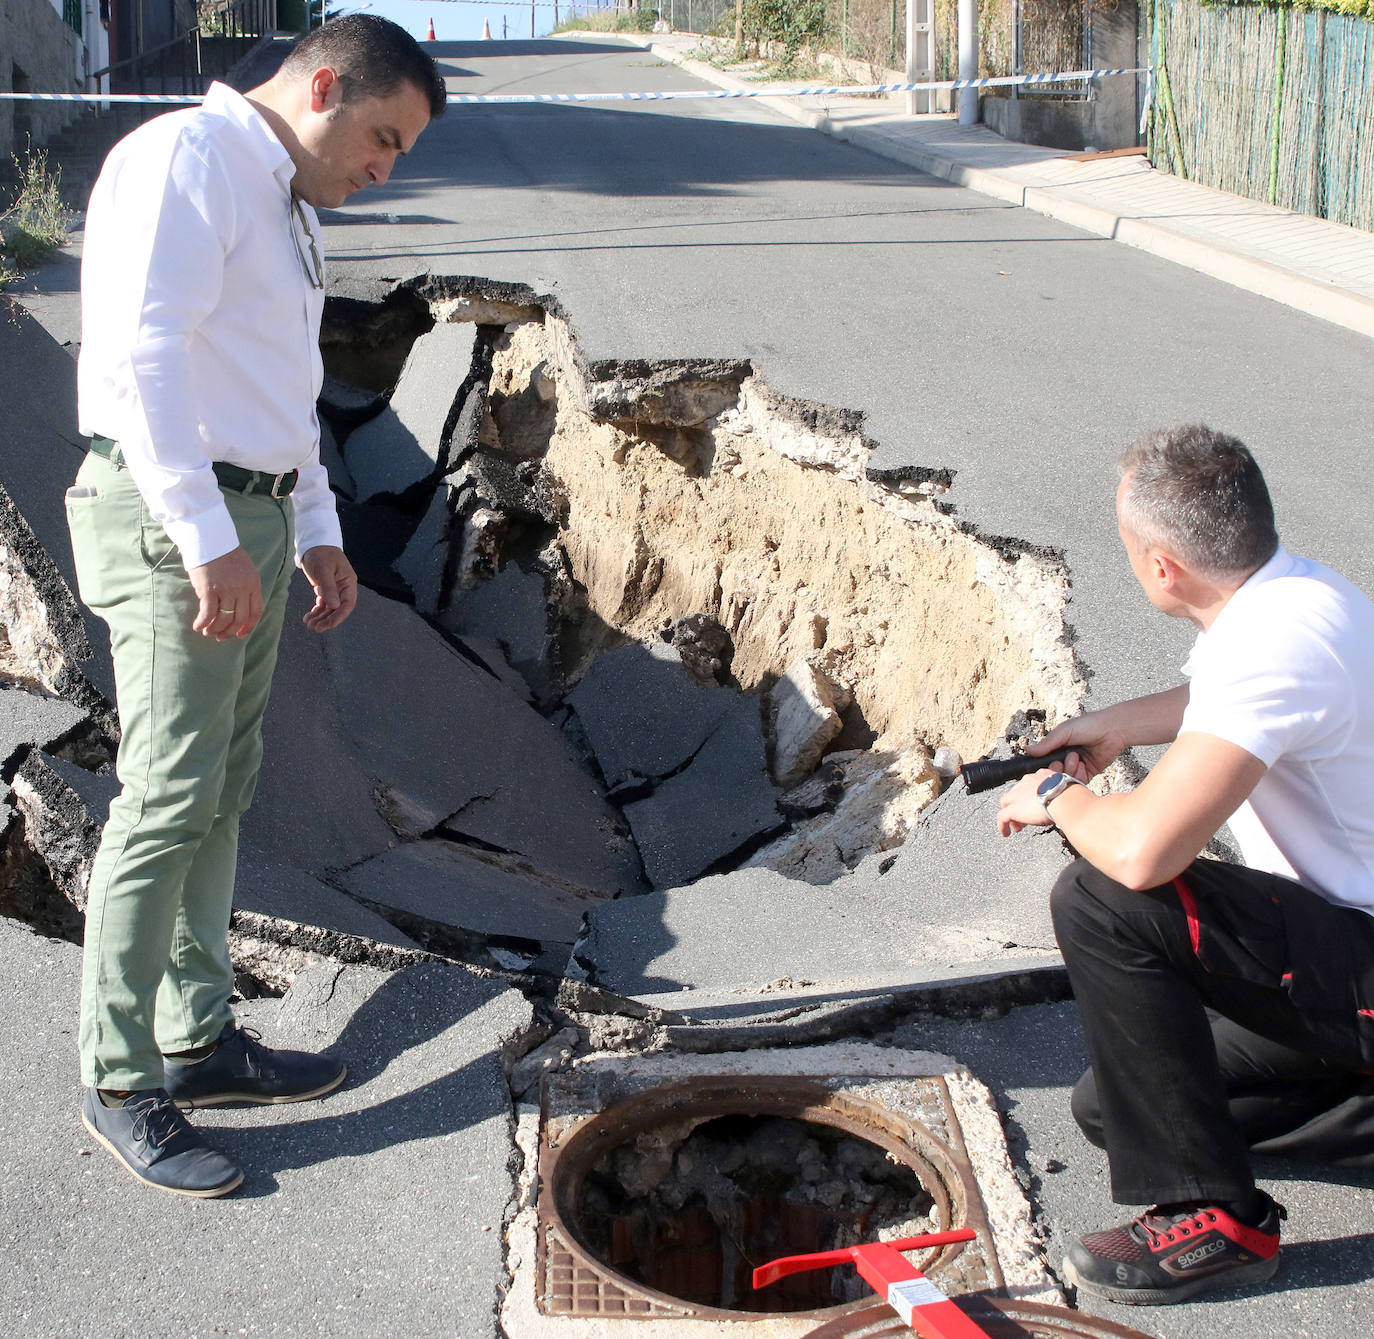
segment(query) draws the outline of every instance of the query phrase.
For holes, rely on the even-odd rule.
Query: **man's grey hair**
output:
[[[1189,567],[1206,576],[1248,575],[1269,560],[1279,546],[1272,505],[1263,476],[1248,448],[1237,439],[1201,425],[1188,425],[1149,433],[1124,450],[1118,462],[1120,477],[1126,481],[1121,497],[1121,518],[1124,529],[1145,547],[1157,546],[1174,554]]]

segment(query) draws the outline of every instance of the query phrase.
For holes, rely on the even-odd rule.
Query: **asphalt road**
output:
[[[1374,592],[1365,470],[1371,457],[1366,395],[1374,372],[1374,342],[1169,263],[925,175],[800,127],[753,102],[454,107],[425,134],[385,188],[372,188],[327,221],[326,244],[333,276],[405,278],[428,271],[521,282],[561,298],[590,357],[748,357],[776,391],[864,412],[877,468],[914,464],[955,470],[954,502],[961,516],[986,532],[1064,548],[1075,587],[1071,615],[1098,702],[1170,684],[1192,634],[1147,609],[1119,552],[1111,512],[1116,451],[1147,428],[1202,420],[1246,439],[1266,467],[1288,546],[1331,563]],[[434,46],[452,91],[466,93],[661,90],[705,87],[698,80],[634,47],[578,39]]]
[[[958,512],[985,530],[1064,548],[1075,584],[1073,619],[1100,698],[1168,683],[1190,633],[1147,610],[1118,551],[1110,515],[1115,451],[1144,428],[1199,417],[1249,439],[1268,470],[1290,546],[1330,561],[1374,590],[1368,509],[1370,341],[1152,258],[914,172],[782,120],[757,104],[717,102],[609,107],[455,108],[422,138],[392,182],[328,218],[326,245],[335,278],[467,274],[523,283],[560,297],[591,357],[748,357],[777,391],[865,412],[877,464],[953,468]],[[95,1313],[112,1333],[186,1333],[188,1324],[260,1333],[487,1332],[501,1206],[508,1186],[501,1083],[490,1056],[511,1025],[500,1000],[476,1023],[447,983],[423,1009],[381,1007],[361,986],[335,1018],[309,1000],[296,1014],[301,1025],[355,1033],[358,1084],[318,1111],[228,1115],[215,1133],[279,1170],[217,1215],[139,1200],[116,1169],[80,1157],[70,1077],[51,1057],[69,1050],[76,960],[66,944],[40,952],[8,935],[0,953],[21,985],[11,1026],[14,1109],[0,1225],[0,1293],[20,1300],[20,1326],[35,1334],[74,1334]],[[1267,1339],[1363,1334],[1368,1328],[1368,1178],[1332,1172],[1282,1188],[1293,1215],[1283,1289],[1117,1319],[1178,1339],[1244,1331]],[[994,1028],[948,1022],[897,1034],[899,1044],[948,1046],[1004,1094],[1055,1239],[1108,1221],[1102,1162],[1070,1129],[1065,1093],[1081,1062],[1067,1009],[1050,1007]],[[639,50],[586,41],[435,46],[455,90],[478,92],[692,88],[697,81]],[[166,1266],[167,1245],[191,1241],[223,1266],[186,1279]],[[839,914],[812,913],[817,953],[854,927]],[[900,863],[888,878],[895,934],[905,931]],[[463,1312],[432,1281],[460,1279],[467,1268],[480,1285],[457,1289]],[[431,1025],[423,1052],[409,1026],[423,1016]]]

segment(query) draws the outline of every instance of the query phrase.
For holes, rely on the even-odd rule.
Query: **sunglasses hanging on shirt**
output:
[[[324,278],[322,260],[316,238],[310,226],[299,199],[293,195],[291,199],[292,214],[291,221],[292,236],[305,274],[312,287],[316,289],[324,289]],[[307,258],[306,250],[302,243],[302,233],[307,242],[309,254]],[[298,220],[299,230],[295,227]]]

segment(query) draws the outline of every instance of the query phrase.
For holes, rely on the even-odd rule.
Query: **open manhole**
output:
[[[756,1293],[750,1285],[751,1271],[770,1259],[963,1226],[975,1228],[976,1240],[910,1254],[911,1261],[952,1293],[1001,1288],[1002,1274],[941,1078],[920,1078],[917,1105],[939,1117],[953,1144],[936,1137],[927,1126],[857,1096],[840,1081],[772,1077],[765,1079],[707,1079],[663,1085],[611,1105],[589,1117],[545,1121],[540,1153],[539,1306],[546,1315],[667,1316],[741,1320],[767,1313],[843,1314],[872,1296],[849,1268],[794,1275]]]

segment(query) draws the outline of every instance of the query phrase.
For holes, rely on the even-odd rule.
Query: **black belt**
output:
[[[213,462],[212,468],[220,484],[232,490],[245,494],[262,494],[277,499],[285,498],[293,491],[298,479],[298,471],[292,470],[277,475],[267,474],[225,462]],[[124,457],[116,441],[97,434],[92,436],[90,450],[118,467],[124,465]]]

